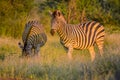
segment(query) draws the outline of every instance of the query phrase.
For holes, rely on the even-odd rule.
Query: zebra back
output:
[[[29,21],[29,22],[25,24],[25,28],[23,33],[22,36],[23,43],[26,43],[29,35],[32,28],[32,26],[39,26],[38,23],[39,25],[38,21]]]

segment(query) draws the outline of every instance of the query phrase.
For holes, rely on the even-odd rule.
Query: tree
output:
[[[28,0],[30,1],[26,0],[1,0],[0,3],[0,25],[1,23],[0,28],[1,31],[0,32],[1,37],[2,35],[5,36],[20,37],[22,32],[23,26],[24,28],[23,24],[25,23],[25,19],[27,15],[31,9],[33,5],[33,0]]]

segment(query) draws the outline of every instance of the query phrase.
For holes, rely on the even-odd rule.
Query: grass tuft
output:
[[[0,78],[3,79],[7,80],[11,79],[22,80],[119,80],[120,72],[120,56],[119,52],[120,48],[120,41],[119,43],[120,38],[119,34],[110,34],[112,35],[107,35],[105,39],[105,44],[104,53],[103,57],[100,57],[100,54],[96,53],[96,58],[94,62],[91,62],[91,60],[89,52],[86,50],[74,50],[73,55],[73,60],[71,61],[69,61],[68,56],[67,58],[66,52],[62,46],[59,42],[59,38],[56,36],[53,37],[51,36],[48,37],[48,41],[45,46],[40,49],[40,55],[35,57],[29,58],[24,58],[18,57],[21,55],[21,51],[18,47],[17,42],[18,44],[19,40],[17,40],[9,38],[0,38],[0,65]],[[97,47],[96,50],[98,53]]]

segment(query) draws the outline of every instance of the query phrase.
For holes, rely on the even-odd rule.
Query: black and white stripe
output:
[[[60,37],[60,41],[64,46],[68,48],[68,54],[71,59],[72,56],[71,55],[73,47],[75,49],[88,49],[90,52],[92,58],[92,62],[94,60],[95,56],[94,46],[95,42],[97,44],[101,55],[102,55],[103,51],[103,49],[104,37],[105,33],[103,25],[102,25],[99,23],[95,21],[91,21],[75,25],[76,24],[67,24],[65,18],[64,20],[64,16],[61,13],[61,12],[57,10],[58,11],[54,11],[52,14],[51,27],[51,32],[52,36],[57,30],[57,32]]]
[[[25,26],[25,28],[23,33],[22,38],[24,45],[23,47],[20,42],[19,45],[21,46],[22,50],[22,54],[25,55],[32,54],[32,49],[34,49],[34,54],[38,54],[39,50],[39,48],[43,46],[46,42],[47,41],[47,37],[44,31],[44,27],[37,21],[29,21]]]

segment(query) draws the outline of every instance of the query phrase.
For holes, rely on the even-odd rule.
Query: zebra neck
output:
[[[63,25],[59,28],[58,33],[58,34],[60,37],[61,42],[67,46],[67,44],[71,43],[72,45],[76,46],[77,45],[76,49],[77,48],[79,48],[77,47],[81,48],[85,47],[83,45],[83,42],[84,44],[86,40],[86,36],[83,29],[82,28],[79,24],[77,25],[70,24],[66,24],[64,25]],[[78,45],[78,43],[79,43],[79,44]]]
[[[65,23],[61,23],[58,30],[57,31],[58,34],[63,41],[62,37],[63,38],[66,37],[66,32],[67,24]]]

